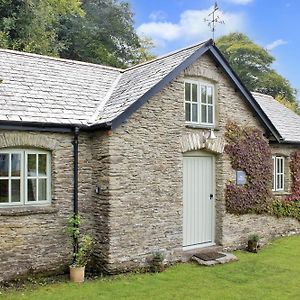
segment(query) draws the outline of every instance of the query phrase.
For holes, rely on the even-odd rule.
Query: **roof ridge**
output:
[[[123,72],[131,71],[129,70],[135,69],[154,62],[160,60],[178,53],[198,46],[203,45],[207,43],[212,43],[212,39],[208,39],[210,40],[206,40],[200,43],[198,43],[179,49],[176,50],[148,61],[141,63],[125,69],[124,68]]]
[[[118,72],[122,73],[125,69],[118,68],[104,65],[76,60],[71,59],[67,59],[56,57],[45,55],[38,54],[34,53],[24,52],[15,50],[7,49],[0,48],[0,52],[9,53],[16,55],[33,57],[45,59],[50,60],[58,61],[62,62],[71,63],[83,65],[96,67],[101,68],[118,71]]]
[[[111,96],[116,88],[123,74],[124,73],[119,73],[119,74],[110,87],[105,96],[100,104],[96,109],[94,113],[91,118],[91,123],[95,123],[98,117],[100,112],[104,110],[105,105],[109,100]]]

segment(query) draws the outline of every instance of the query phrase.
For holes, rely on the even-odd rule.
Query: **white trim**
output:
[[[284,191],[285,172],[285,158],[282,156],[272,156],[273,166],[273,174],[272,187],[272,191],[276,192],[279,191]],[[280,172],[279,172],[278,168],[279,162],[282,162]],[[278,187],[278,185],[280,182],[280,187]],[[278,181],[278,178],[280,178],[280,181]]]
[[[215,85],[210,83],[208,83],[202,80],[197,80],[185,79],[184,82],[184,111],[186,115],[186,111],[185,106],[187,102],[191,105],[190,110],[190,121],[185,120],[185,124],[188,125],[199,125],[204,126],[208,128],[212,128],[215,127],[216,121],[215,110],[216,112],[215,104],[216,106],[216,100]],[[197,86],[197,102],[193,102],[191,98],[190,101],[186,101],[185,96],[185,87],[186,83],[189,84],[196,84]],[[206,98],[206,103],[202,103],[201,98],[201,87],[204,87],[210,87],[212,90],[212,104],[209,104]],[[197,112],[198,116],[197,117],[198,121],[192,121],[192,104],[197,104]],[[201,108],[202,110],[202,105],[206,107],[206,116],[207,122],[202,122],[201,117],[202,117]],[[208,123],[208,107],[212,107],[212,123]],[[191,93],[190,97],[192,94],[192,87],[191,89]]]
[[[9,154],[9,177],[2,176],[1,179],[9,179],[9,202],[4,203],[0,203],[0,207],[15,206],[24,206],[30,205],[32,206],[48,204],[51,202],[51,156],[49,151],[38,150],[26,149],[20,149],[9,148],[0,150],[0,153],[5,153]],[[11,179],[20,179],[20,202],[11,202]],[[11,154],[21,154],[20,169],[20,176],[11,176]],[[28,188],[28,179],[36,179],[36,201],[28,201],[28,194],[27,196]],[[28,155],[34,153],[36,161],[36,172],[35,176],[28,176]],[[46,167],[47,167],[45,176],[40,176],[38,173],[38,159],[39,155],[46,155]],[[46,200],[39,200],[39,179],[46,179],[47,186],[46,187]]]

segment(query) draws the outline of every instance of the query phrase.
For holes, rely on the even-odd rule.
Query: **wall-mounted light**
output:
[[[209,141],[217,139],[216,138],[215,133],[214,135],[214,130],[212,129],[210,129],[210,131],[207,137],[208,142]]]

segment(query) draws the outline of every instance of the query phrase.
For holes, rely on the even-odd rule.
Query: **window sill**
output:
[[[58,212],[59,211],[58,208],[51,206],[40,206],[36,207],[32,206],[27,206],[25,207],[0,207],[0,216],[22,216],[40,214],[54,214]]]
[[[189,128],[202,129],[213,129],[214,131],[218,131],[221,130],[217,127],[214,126],[216,125],[207,126],[209,125],[194,124],[190,124],[186,123],[185,126],[185,127]]]
[[[272,194],[275,196],[287,196],[291,194],[290,192],[282,191],[272,191]]]

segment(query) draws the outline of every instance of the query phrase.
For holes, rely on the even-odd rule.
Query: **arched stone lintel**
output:
[[[187,151],[205,150],[218,154],[220,154],[224,152],[225,140],[221,137],[217,137],[216,139],[212,140],[207,140],[207,139],[204,132],[200,133],[191,133],[186,135],[182,137],[181,142],[182,153],[189,152]]]
[[[21,132],[15,133],[11,132],[7,132],[5,133],[1,133],[0,136],[0,148],[17,147],[29,147],[40,148],[48,150],[55,150],[57,146],[57,141],[53,139],[43,135],[34,134],[25,132]]]

